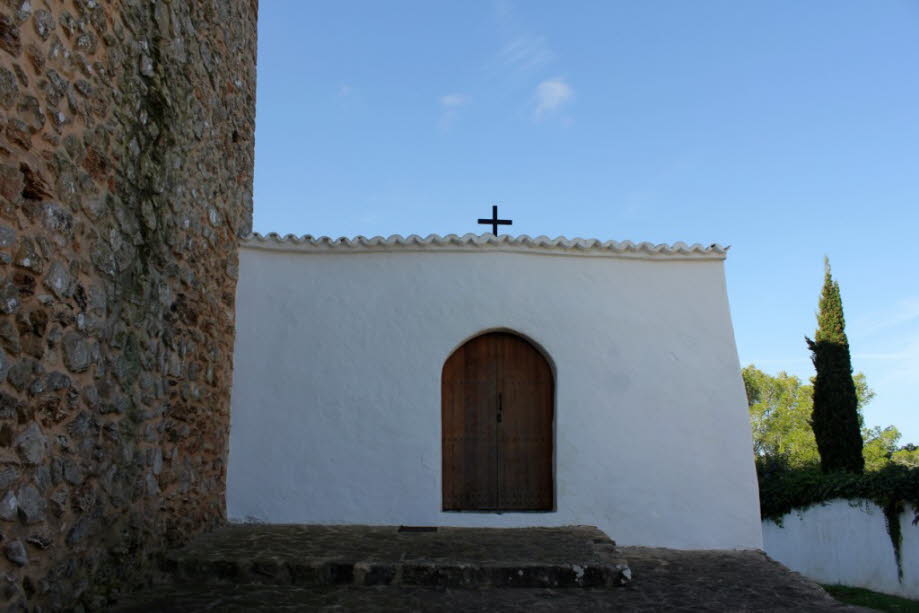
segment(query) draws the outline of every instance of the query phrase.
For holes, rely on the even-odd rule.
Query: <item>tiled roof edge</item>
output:
[[[691,245],[681,242],[670,244],[634,243],[630,241],[603,241],[592,239],[558,237],[553,239],[543,236],[531,237],[527,235],[514,236],[506,235],[495,236],[489,233],[478,235],[470,233],[461,236],[453,234],[442,236],[433,234],[423,237],[416,235],[403,236],[399,235],[332,239],[327,237],[302,236],[254,233],[242,239],[242,246],[255,249],[316,253],[427,251],[479,251],[540,252],[552,255],[570,255],[614,257],[648,259],[668,259],[679,258],[724,260],[729,248],[718,244],[704,246],[697,243]]]

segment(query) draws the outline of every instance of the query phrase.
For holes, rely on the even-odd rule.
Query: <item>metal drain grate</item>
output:
[[[438,527],[430,526],[409,526],[399,525],[398,532],[418,533],[419,532],[436,532]]]

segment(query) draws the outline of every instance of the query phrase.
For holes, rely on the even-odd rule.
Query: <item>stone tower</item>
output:
[[[158,553],[223,520],[238,241],[251,226],[257,0],[4,0],[0,5],[0,549],[0,608],[102,607],[108,595],[135,586]]]

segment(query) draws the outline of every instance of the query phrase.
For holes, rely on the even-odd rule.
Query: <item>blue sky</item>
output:
[[[841,286],[855,371],[863,371],[878,395],[865,412],[867,425],[897,425],[905,442],[919,443],[919,47],[919,2],[902,0],[556,2],[514,1],[334,1],[264,0],[260,3],[254,225],[255,231],[333,236],[483,232],[475,220],[489,215],[492,203],[515,221],[509,233],[641,241],[719,243],[732,245],[725,269],[741,363],[808,377],[813,374],[803,336],[813,335],[825,253]]]

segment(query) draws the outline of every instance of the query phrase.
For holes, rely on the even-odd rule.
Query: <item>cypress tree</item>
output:
[[[822,472],[843,471],[861,473],[864,469],[864,461],[862,453],[863,441],[861,436],[856,391],[852,376],[852,369],[839,286],[832,278],[829,261],[825,257],[825,277],[817,315],[818,325],[814,341],[805,336],[816,371],[813,396],[813,409],[811,422],[821,459]]]

